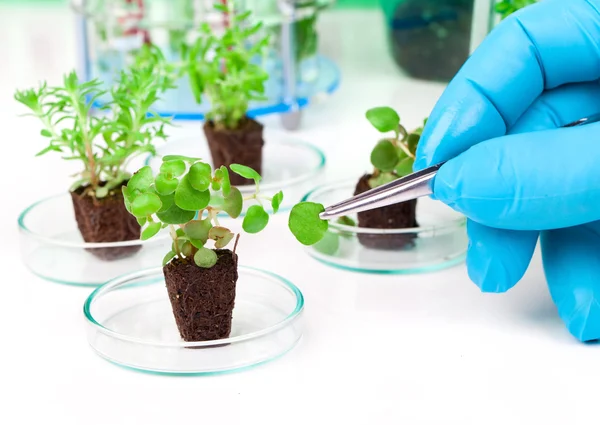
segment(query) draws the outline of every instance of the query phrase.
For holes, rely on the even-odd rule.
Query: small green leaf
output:
[[[217,170],[222,172],[221,182],[221,186],[223,194],[226,198],[228,196],[231,190],[231,186],[230,182],[229,173],[228,169],[224,166],[221,166],[219,170]]]
[[[173,251],[169,251],[165,256],[162,261],[162,263],[163,267],[167,265],[176,255],[177,254]]]
[[[168,210],[174,203],[174,194],[166,195],[162,195],[158,194],[159,198],[161,199],[162,205],[161,209],[157,212],[163,212]]]
[[[216,264],[218,259],[217,254],[213,250],[203,247],[198,250],[194,256],[194,261],[197,266],[203,268],[211,268]]]
[[[336,254],[339,249],[340,243],[340,238],[338,234],[328,231],[327,230],[321,240],[314,244],[314,249],[323,254],[328,255],[332,255]]]
[[[393,173],[380,173],[377,177],[373,177],[368,181],[369,185],[371,188],[375,188],[391,182],[398,179],[398,176]]]
[[[234,235],[229,229],[219,226],[215,226],[209,231],[208,238],[215,241],[215,247],[219,249],[223,248],[233,239]]]
[[[243,197],[241,193],[237,187],[231,187],[231,190],[229,194],[224,200],[223,210],[232,218],[237,218],[241,214],[243,207]]]
[[[392,131],[396,131],[400,123],[400,118],[396,111],[389,107],[378,107],[370,109],[366,112],[366,117],[369,121],[376,129],[382,133]]]
[[[153,182],[153,175],[152,170],[150,166],[144,166],[135,173],[133,175],[126,186],[131,190],[129,191],[135,190],[144,191],[148,190]]]
[[[258,205],[252,205],[247,211],[242,224],[243,229],[248,233],[257,233],[261,231],[267,226],[269,219],[268,215],[262,206]]]
[[[394,170],[398,177],[403,177],[408,175],[412,173],[413,171],[414,159],[409,157],[407,157],[399,162],[395,168]]]
[[[190,239],[189,241],[194,247],[198,248],[198,249],[203,247],[207,241],[207,240],[194,239]]]
[[[193,220],[188,223],[184,225],[183,229],[186,235],[191,239],[201,240],[203,245],[209,238],[209,233],[212,227],[213,227],[211,222],[208,218],[203,220]]]
[[[52,133],[48,130],[46,129],[42,129],[41,131],[41,135],[45,137],[49,137],[48,138],[52,137]]]
[[[280,191],[274,195],[272,199],[271,203],[273,210],[274,213],[277,213],[283,200],[283,193],[284,192]]]
[[[140,226],[144,226],[145,225],[147,221],[147,217],[136,217],[136,219],[138,223]]]
[[[211,173],[212,171],[210,165],[201,162],[197,162],[191,166],[187,176],[186,176],[189,182],[193,188],[197,190],[202,192],[208,190],[210,186],[211,180]]]
[[[341,216],[343,217],[338,218],[337,223],[342,224],[340,225],[352,226],[352,227],[356,226],[356,222],[352,218],[345,216]]]
[[[320,241],[324,236],[328,229],[329,225],[327,221],[320,218],[320,214],[325,210],[323,205],[311,202],[301,202],[293,207],[290,213],[288,224],[289,228],[299,242],[305,245],[313,245]]]
[[[181,180],[175,192],[175,203],[180,209],[191,211],[197,211],[205,208],[208,206],[210,199],[210,192],[207,190],[203,191],[199,191],[193,188],[188,179],[189,175],[185,175]]]
[[[410,134],[409,134],[407,138],[407,144],[410,152],[414,154],[415,154],[418,144],[420,140],[420,134],[414,133],[414,132]]]
[[[176,229],[176,234],[178,237],[182,237],[185,236],[185,233],[183,229],[179,228]]]
[[[193,163],[200,160],[200,158],[189,157],[181,155],[167,155],[163,157],[163,162],[178,161],[182,161],[190,163]]]
[[[185,173],[186,167],[184,161],[180,159],[166,160],[167,157],[164,157],[160,169],[161,173],[177,177]]]
[[[183,224],[195,218],[196,211],[189,211],[179,208],[174,202],[169,208],[164,211],[157,212],[156,215],[163,223],[170,224]]]
[[[179,182],[177,178],[168,179],[167,174],[160,172],[162,173],[158,174],[155,180],[155,185],[157,192],[161,195],[167,195],[171,194],[175,191],[177,187]]]
[[[249,167],[243,165],[237,164],[230,165],[231,172],[232,171],[242,177],[253,180],[258,183],[261,179],[261,176],[253,169]]]
[[[161,223],[157,222],[151,222],[153,223],[149,223],[147,227],[143,230],[141,234],[141,238],[142,240],[146,240],[151,238],[157,234],[161,229]]]
[[[181,253],[186,257],[191,257],[193,254],[193,248],[192,244],[188,241],[185,241],[181,244],[180,249]]]
[[[133,199],[131,192],[127,186],[123,186],[122,189],[123,196],[126,209],[130,214],[131,212],[131,203]]]
[[[134,199],[131,205],[131,209],[133,214],[137,217],[146,217],[150,215],[154,214],[159,211],[162,205],[160,198],[156,194],[152,193],[142,193]]]
[[[398,162],[399,158],[395,147],[390,141],[386,140],[382,140],[376,145],[371,154],[370,160],[373,166],[378,169],[384,172],[392,171]]]

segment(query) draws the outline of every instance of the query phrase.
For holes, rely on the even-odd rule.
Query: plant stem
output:
[[[177,240],[177,234],[174,226],[173,225],[169,225],[170,234],[174,242],[174,245],[176,253],[179,259],[183,259],[182,258],[178,245]]]

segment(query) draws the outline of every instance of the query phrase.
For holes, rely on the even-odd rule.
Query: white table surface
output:
[[[300,287],[306,298],[304,338],[294,350],[277,361],[246,372],[207,377],[181,378],[155,376],[117,368],[95,355],[87,344],[81,306],[91,290],[53,284],[32,276],[21,263],[16,217],[23,208],[45,195],[66,190],[70,168],[55,156],[33,157],[43,144],[36,120],[14,117],[18,111],[11,97],[16,87],[27,87],[43,77],[54,83],[75,64],[73,20],[69,12],[59,8],[14,10],[5,6],[0,7],[0,115],[3,141],[0,260],[4,273],[0,288],[0,424],[120,425],[149,424],[373,424],[592,424],[597,416],[600,345],[581,345],[570,336],[559,319],[545,284],[538,254],[522,282],[507,294],[482,294],[468,279],[464,264],[438,273],[405,276],[379,276],[346,272],[324,266],[308,257],[287,230],[285,216],[277,218],[261,237],[245,237],[238,250],[243,262],[285,275]],[[386,53],[379,15],[362,12],[326,14],[320,24],[328,30],[323,36],[323,51],[337,60],[344,74],[341,88],[331,99],[306,111],[304,125],[296,134],[324,149],[329,159],[328,179],[355,178],[368,167],[368,152],[377,137],[364,118],[365,109],[384,103],[398,108],[406,125],[415,126],[427,115],[444,86],[408,80],[400,75]],[[279,127],[277,116],[262,120],[269,126]],[[197,123],[187,125],[181,131],[201,132]]]

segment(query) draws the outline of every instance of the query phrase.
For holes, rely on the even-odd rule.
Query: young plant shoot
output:
[[[80,233],[86,242],[113,242],[140,239],[140,226],[129,215],[123,206],[121,188],[131,176],[127,169],[133,159],[143,154],[155,154],[154,141],[166,138],[163,128],[169,121],[151,113],[150,108],[158,99],[157,93],[161,85],[161,81],[149,66],[123,70],[116,85],[109,90],[102,88],[102,83],[97,80],[82,82],[74,71],[64,76],[62,85],[53,87],[42,81],[39,87],[16,92],[15,99],[27,107],[31,112],[26,114],[38,118],[42,124],[41,135],[48,140],[48,144],[37,156],[56,151],[66,160],[80,162],[80,170],[73,176],[75,180],[70,190],[76,219]],[[90,251],[101,258],[109,260],[129,255],[138,250],[141,246],[94,249]],[[91,110],[94,101],[110,92],[111,101],[102,108],[110,114],[93,117]]]
[[[392,133],[391,137],[381,139],[371,151],[370,159],[374,168],[371,173],[363,175],[356,186],[354,196],[412,173],[415,154],[423,128],[419,128],[410,133],[401,125],[398,113],[390,107],[377,107],[366,111],[366,117],[376,130],[382,133]],[[319,215],[324,209],[323,205],[308,202],[295,205],[290,214],[289,227],[299,242],[305,245],[315,245],[315,248],[330,254],[336,250],[339,243],[339,236],[348,236],[346,232],[339,230],[335,233],[328,231],[329,223],[320,219]],[[398,204],[358,213],[358,226],[364,228],[387,229],[398,229],[419,227],[416,218],[416,199]],[[359,233],[358,238],[361,244],[368,248],[389,250],[400,249],[412,244],[416,234],[409,233],[381,235],[366,233]],[[342,217],[336,223],[346,226],[356,226],[354,220],[348,217]]]
[[[152,238],[163,228],[168,228],[172,239],[171,250],[164,256],[163,269],[168,293],[180,335],[186,341],[199,341],[226,338],[230,334],[237,278],[237,239],[232,230],[220,224],[219,216],[225,214],[234,219],[240,217],[245,203],[253,202],[246,210],[242,223],[242,229],[247,233],[254,234],[263,230],[269,222],[269,215],[263,206],[268,202],[276,214],[283,199],[283,192],[278,192],[273,198],[261,195],[259,186],[261,177],[254,169],[234,163],[228,168],[223,166],[214,169],[199,159],[173,155],[164,157],[159,171],[155,176],[149,166],[142,167],[122,189],[126,208],[143,227],[141,238],[145,240]],[[245,199],[239,189],[230,183],[230,171],[255,182],[256,191]],[[226,248],[233,244],[233,250]]]
[[[199,36],[191,46],[184,45],[182,49],[186,71],[193,94],[197,102],[208,101],[210,105],[203,128],[212,156],[213,164],[218,167],[238,163],[250,167],[260,173],[262,169],[263,126],[247,115],[250,101],[264,100],[265,84],[269,76],[261,67],[252,61],[264,54],[269,41],[268,36],[260,37],[262,23],[250,25],[249,20],[251,13],[236,14],[232,6],[233,1],[227,1],[225,5],[219,4],[214,6],[218,11],[231,16],[231,23],[219,37],[206,22],[201,26]],[[232,183],[236,185],[251,184],[251,180],[233,174]]]

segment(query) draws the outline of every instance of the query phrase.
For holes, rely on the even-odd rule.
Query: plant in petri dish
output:
[[[154,142],[158,139],[167,139],[163,127],[171,121],[151,113],[151,107],[159,99],[157,94],[163,87],[164,82],[151,66],[131,66],[121,72],[117,82],[109,91],[101,88],[102,82],[95,80],[83,83],[74,70],[63,77],[62,85],[50,86],[44,81],[36,88],[16,91],[14,98],[31,111],[28,115],[38,118],[42,124],[41,136],[48,140],[48,145],[37,154],[38,156],[51,152],[61,153],[63,160],[78,161],[81,167],[70,190],[75,216],[80,233],[86,242],[113,242],[135,240],[140,238],[140,226],[124,209],[121,189],[131,177],[128,168],[133,159],[143,154],[155,154]],[[142,246],[87,249],[92,253],[103,260],[114,260],[136,253]],[[95,100],[110,92],[111,101],[101,109],[109,114],[94,116],[90,111]]]
[[[401,123],[399,114],[392,108],[385,106],[370,109],[366,113],[366,117],[375,129],[381,133],[393,133],[393,136],[380,139],[371,151],[370,160],[374,168],[372,172],[362,176],[356,186],[354,196],[371,189],[391,182],[412,173],[416,150],[424,127],[420,127],[409,133]],[[362,227],[380,229],[417,228],[416,211],[417,199],[358,213],[358,225]],[[377,249],[394,250],[412,246],[416,235],[409,233],[392,235],[358,234],[359,242],[366,247]]]
[[[238,13],[233,6],[234,1],[226,1],[225,4],[216,4],[214,9],[232,19],[219,36],[208,23],[202,23],[198,36],[193,43],[182,47],[183,69],[188,78],[193,94],[197,103],[207,100],[210,105],[203,128],[211,153],[214,167],[227,166],[237,163],[250,167],[261,173],[262,167],[263,125],[247,115],[250,101],[265,100],[265,84],[269,76],[261,66],[255,63],[255,59],[265,54],[269,41],[269,36],[259,36],[263,23],[249,24],[250,12]],[[234,174],[231,182],[236,185],[251,184],[251,180]]]
[[[278,192],[273,198],[260,194],[260,176],[254,169],[238,164],[213,168],[199,159],[175,155],[164,156],[159,172],[155,176],[150,167],[146,166],[137,171],[122,189],[126,209],[142,226],[141,239],[146,240],[152,238],[163,228],[168,228],[172,239],[171,250],[164,255],[163,272],[173,312],[180,335],[186,341],[203,341],[227,338],[231,331],[232,313],[235,303],[238,257],[235,251],[239,236],[219,223],[218,216],[222,212],[234,219],[239,217],[245,203],[252,202],[242,221],[243,232],[257,234],[266,227],[270,217],[263,205],[267,201],[276,214],[283,199],[283,192]],[[238,188],[231,184],[229,171],[255,182],[255,193],[244,198]],[[233,242],[233,250],[226,248]],[[210,240],[214,248],[208,246]]]

